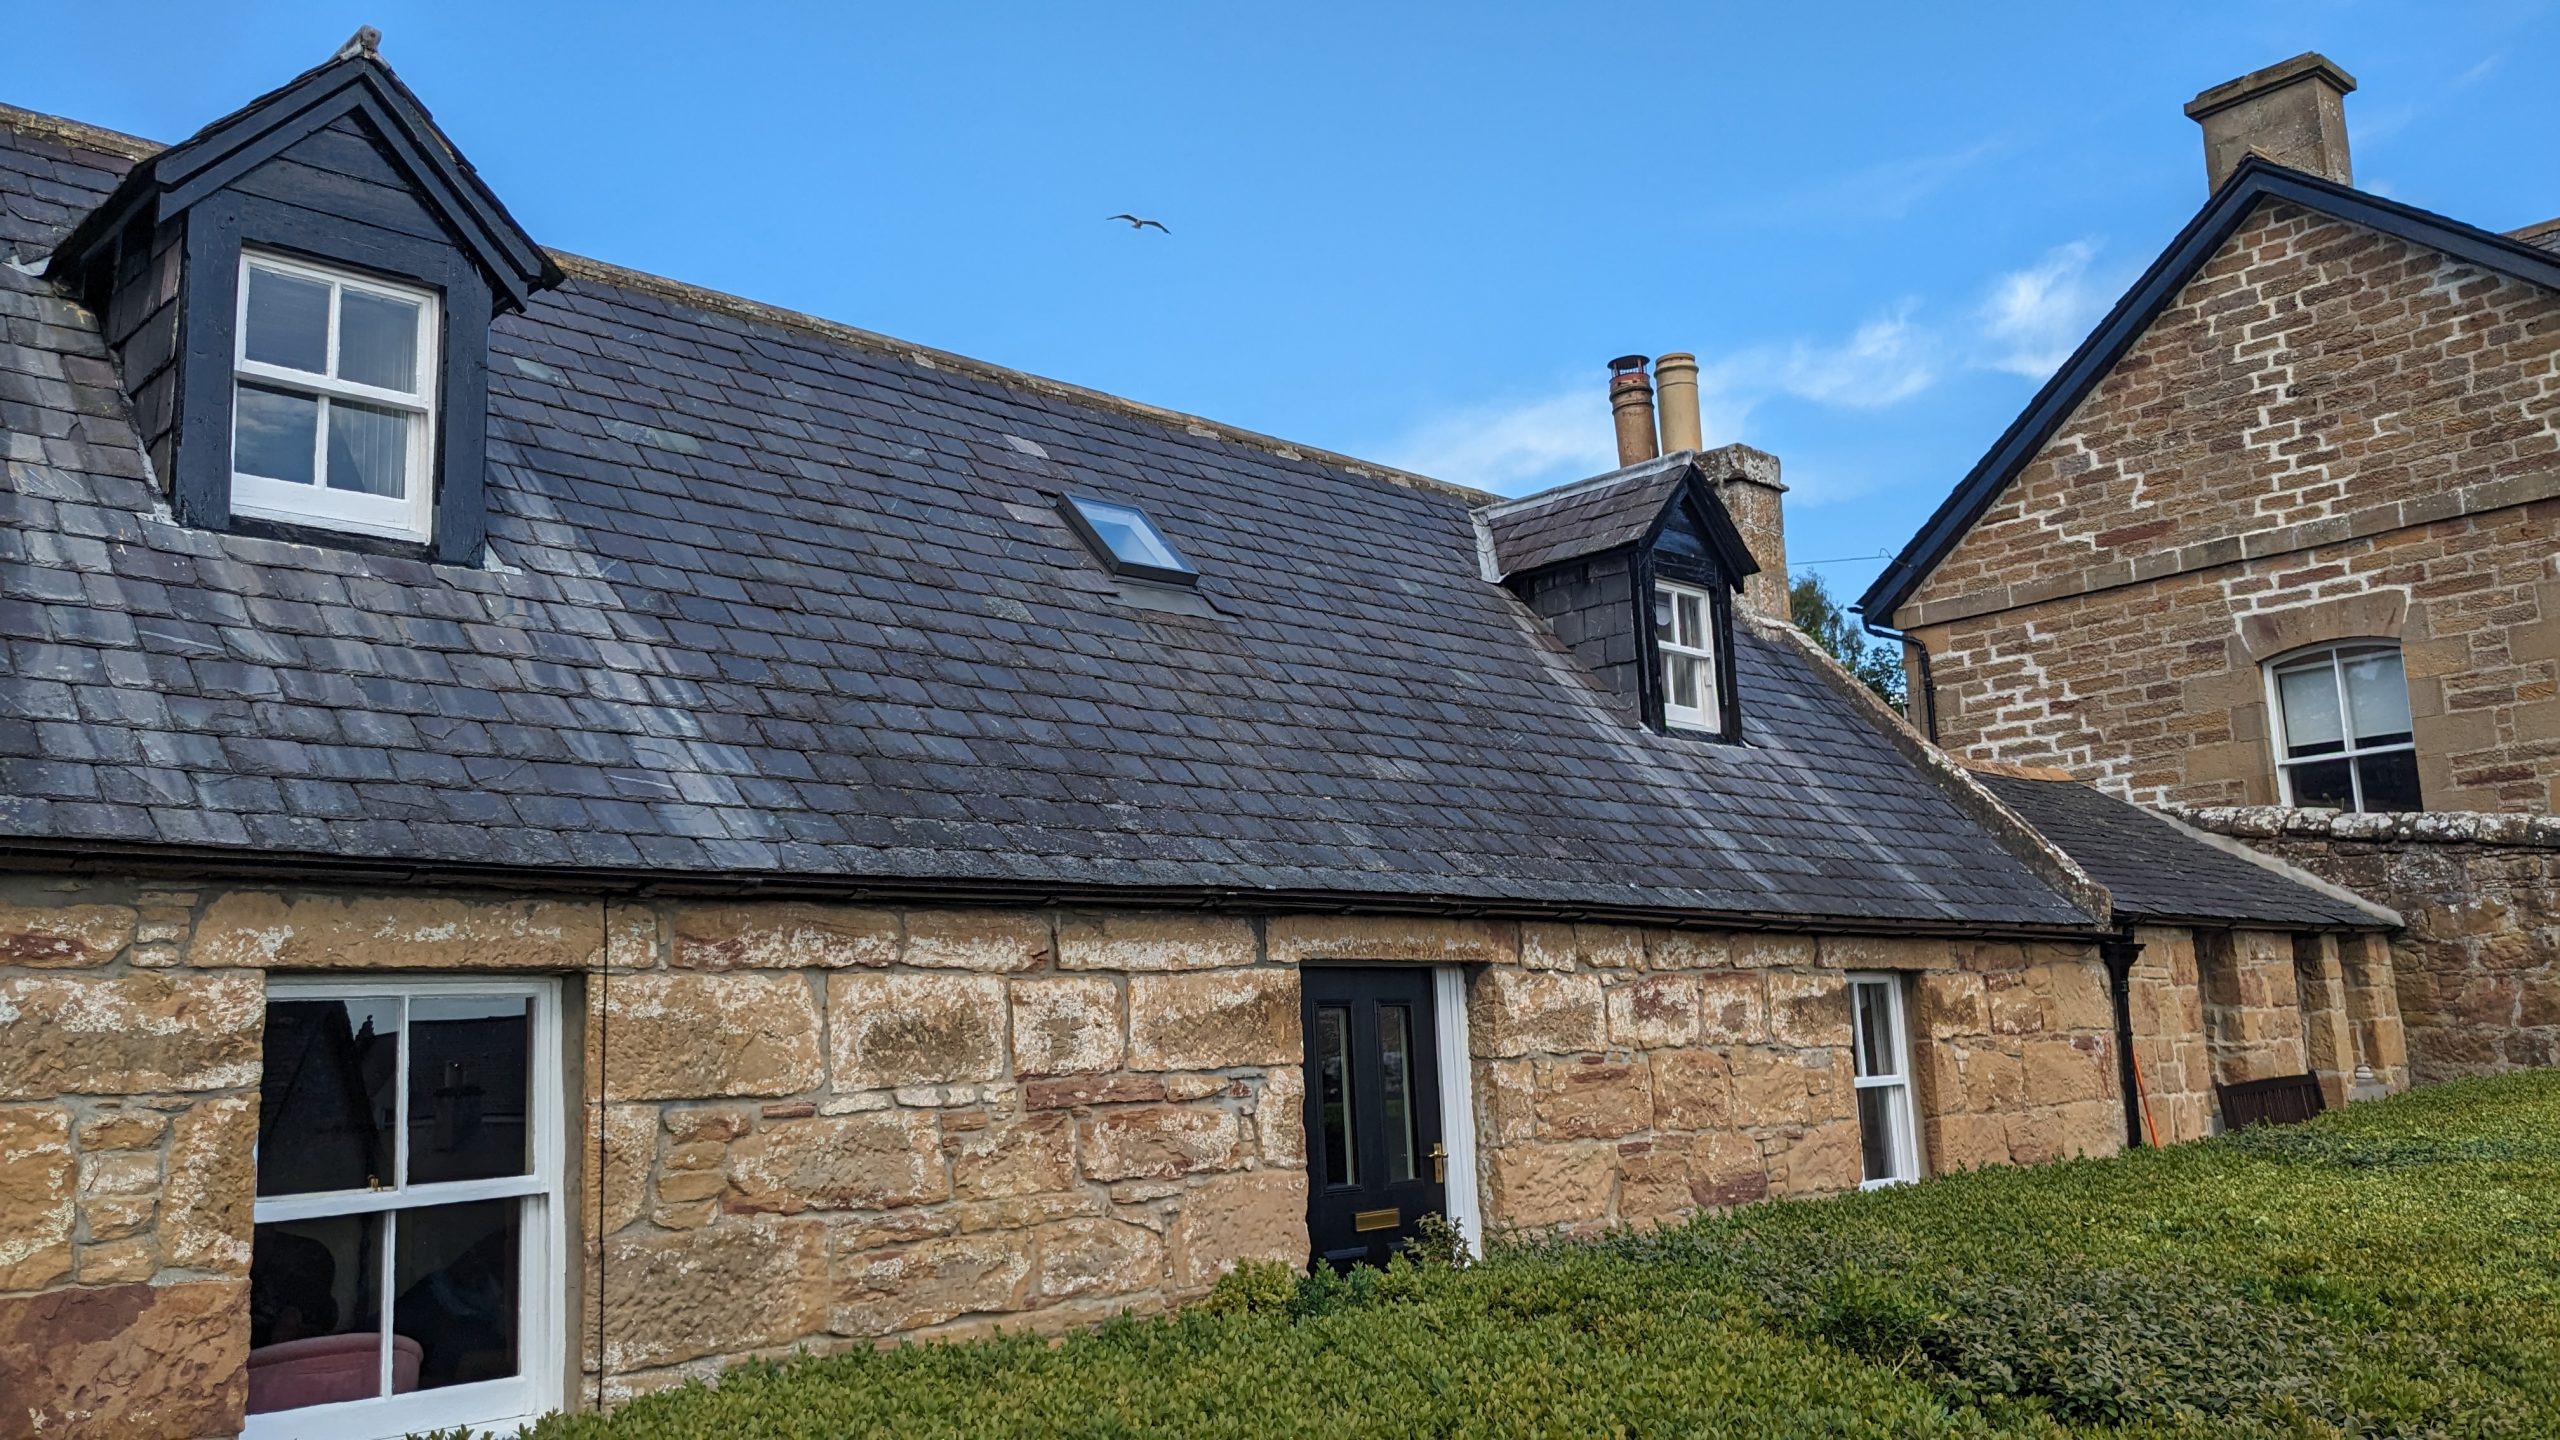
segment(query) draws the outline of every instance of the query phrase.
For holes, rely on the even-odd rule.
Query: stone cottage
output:
[[[1904,633],[1915,724],[1968,760],[2050,768],[2272,849],[2403,913],[2397,972],[2416,1074],[2429,1078],[2560,1061],[2560,617],[2560,221],[2498,234],[2354,188],[2343,99],[2356,83],[2326,58],[2311,53],[2203,92],[2186,109],[2202,127],[2211,197],[1866,593],[1861,612]]]
[[[0,1434],[380,1436],[604,1403],[750,1357],[1154,1311],[1198,1295],[1241,1258],[1348,1265],[1387,1255],[1435,1212],[1464,1230],[1591,1228],[2200,1132],[2207,1074],[2339,1070],[2346,1032],[2386,1029],[2388,999],[2343,958],[2384,919],[2254,859],[2218,898],[2147,897],[2131,909],[1760,605],[1784,567],[1776,462],[1698,446],[1693,400],[1653,419],[1648,378],[1623,469],[1520,502],[1495,497],[539,248],[379,59],[369,36],[172,148],[50,117],[0,113]],[[2171,994],[2202,931],[2245,933],[2258,978],[2218,1010]],[[2121,1080],[2131,1058],[2165,1078],[2149,1132]]]

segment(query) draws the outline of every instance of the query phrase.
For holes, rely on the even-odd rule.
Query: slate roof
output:
[[[2195,922],[2293,929],[2395,929],[2398,922],[2385,911],[2342,898],[2293,878],[2278,869],[2216,845],[2150,811],[2076,781],[2041,779],[1985,772],[1976,777],[2111,892],[2116,919],[2140,922]]]
[[[2030,401],[2028,405],[1864,592],[1852,609],[1886,624],[1997,497],[2013,474],[2031,458],[2220,246],[2264,200],[2284,201],[2444,253],[2497,273],[2560,290],[2560,249],[2525,234],[2500,234],[2283,166],[2254,153],[2243,161]]]
[[[20,268],[0,265],[0,848],[53,857],[172,853],[283,864],[655,877],[861,893],[1351,897],[1345,903],[2007,929],[2086,926],[2088,917],[1963,812],[1783,637],[1737,628],[1750,745],[1711,745],[1632,728],[1520,600],[1482,578],[1471,493],[560,255],[568,280],[492,328],[488,568],[473,569],[177,527],[144,472],[120,390],[90,318]],[[113,185],[126,160],[0,112],[0,250],[42,251]],[[1171,614],[1126,602],[1043,496],[1068,487],[1144,507],[1199,570],[1209,616]]]
[[[1594,479],[1489,508],[1484,514],[1501,575],[1507,577],[1637,543],[1648,534],[1688,475],[1693,460],[1685,453],[1652,460]]]

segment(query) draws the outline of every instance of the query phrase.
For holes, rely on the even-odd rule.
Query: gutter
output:
[[[807,899],[850,903],[1043,908],[1238,909],[1272,913],[1388,915],[1823,934],[2092,942],[2104,938],[2103,919],[2073,923],[1890,919],[1497,897],[1220,886],[1179,886],[724,871],[674,873],[632,868],[361,860],[307,853],[241,853],[213,847],[128,845],[20,839],[0,841],[0,873],[15,871],[107,877],[145,875],[237,880],[270,886],[288,882],[346,885],[421,886],[631,896],[702,896]]]
[[[1864,632],[1872,637],[1901,643],[1907,654],[1916,653],[1918,661],[1919,683],[1922,692],[1923,732],[1932,745],[1940,743],[1939,728],[1931,656],[1925,644],[1907,633],[1878,624],[1862,611],[1857,612]]]

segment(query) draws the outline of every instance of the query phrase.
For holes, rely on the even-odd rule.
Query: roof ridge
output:
[[[1697,451],[1679,451],[1645,460],[1519,497],[1487,497],[1488,502],[1479,508],[1486,518],[1493,518],[1605,489],[1614,485],[1655,478],[1655,472],[1678,468],[1671,462],[1694,461]]]
[[[752,320],[801,331],[1090,406],[1117,411],[1144,420],[1261,449],[1291,459],[1312,460],[1364,476],[1414,488],[1443,492],[1477,507],[1500,498],[1485,491],[1324,448],[1305,445],[1238,426],[925,345],[796,310],[547,247],[546,252],[569,275],[630,288]]]
[[[0,103],[0,124],[23,133],[34,133],[103,150],[138,162],[169,148],[160,142],[51,114]]]

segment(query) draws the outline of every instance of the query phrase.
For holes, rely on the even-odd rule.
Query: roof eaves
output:
[[[2526,242],[2297,171],[2253,155],[2239,166],[2088,336],[1851,608],[1884,624],[1996,497],[2011,475],[2025,464],[2131,346],[2187,280],[2264,199],[2279,199],[2447,253],[2472,264],[2560,290],[2560,256]]]

